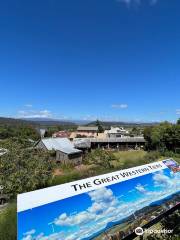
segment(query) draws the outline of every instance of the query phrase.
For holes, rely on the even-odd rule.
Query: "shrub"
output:
[[[145,162],[146,160],[148,164],[148,162],[153,162],[158,160],[161,156],[160,152],[156,151],[151,151],[153,152],[149,152],[144,156]]]
[[[111,161],[115,160],[116,158],[114,154],[108,151],[100,149],[97,149],[93,150],[85,156],[84,163],[92,165],[93,164],[94,164],[103,168],[111,168],[114,166],[111,163]]]
[[[17,235],[16,224],[17,226],[16,219],[16,203],[11,203],[7,208],[0,213],[0,239],[3,240],[15,240],[17,239]]]

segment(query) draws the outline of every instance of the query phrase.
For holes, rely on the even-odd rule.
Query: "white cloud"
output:
[[[180,109],[176,109],[176,114],[179,115],[180,115]]]
[[[29,231],[24,234],[25,235],[31,235],[35,234],[36,230],[35,232],[35,229],[33,229]]]
[[[33,240],[33,236],[35,233],[36,232],[35,229],[33,229],[23,234],[24,236],[22,240]]]
[[[153,181],[154,179],[155,186],[162,186],[166,188],[168,188],[172,187],[173,183],[174,184],[172,180],[167,176],[166,176],[160,172],[161,173],[158,173],[153,176]]]
[[[31,104],[25,104],[24,106],[28,108],[32,108],[34,106]]]
[[[39,110],[41,111],[35,110],[21,110],[19,111],[18,112],[18,118],[52,118],[53,116],[51,112],[52,111],[46,110]]]
[[[144,187],[143,185],[139,184],[135,187],[136,189],[137,190],[141,193],[146,194],[147,192],[147,191]]]
[[[110,107],[120,109],[124,109],[128,108],[128,104],[114,104]]]
[[[21,240],[33,240],[33,236],[32,235],[28,235],[22,238],[24,239]]]

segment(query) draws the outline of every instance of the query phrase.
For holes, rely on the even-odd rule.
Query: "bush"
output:
[[[94,164],[101,167],[106,169],[107,168],[113,168],[113,164],[112,166],[111,161],[115,160],[116,158],[114,154],[108,151],[100,149],[97,149],[93,150],[85,156],[84,163],[86,164],[90,164],[90,165]]]
[[[15,144],[10,143],[7,147],[8,153],[0,157],[0,185],[4,185],[4,193],[9,195],[12,199],[19,193],[35,190],[41,188],[46,187],[49,180],[52,176],[52,170],[54,166],[51,154],[41,150],[26,149],[22,149],[21,145]]]
[[[158,160],[161,156],[160,152],[156,151],[151,151],[153,152],[149,152],[144,156],[145,162],[146,160],[148,164],[148,162],[153,162]]]
[[[3,240],[16,240],[17,238],[17,232],[16,225],[17,227],[16,218],[16,203],[11,203],[7,208],[0,213],[0,239]]]

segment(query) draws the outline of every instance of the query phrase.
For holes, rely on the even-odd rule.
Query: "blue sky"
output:
[[[0,83],[1,89],[0,100],[0,116],[23,117],[46,117],[70,119],[85,119],[92,120],[96,119],[132,121],[159,121],[163,120],[176,121],[180,114],[180,101],[179,97],[180,73],[179,59],[180,53],[180,30],[179,26],[180,18],[179,12],[180,8],[179,0],[172,1],[168,0],[97,0],[33,0],[29,1],[19,0],[7,0],[0,3],[0,69]]]
[[[69,198],[18,213],[18,226],[19,240],[47,240],[45,239],[54,240],[62,239],[71,240],[78,240],[83,238],[81,237],[89,237],[100,230],[105,228],[108,222],[112,222],[119,221],[151,203],[171,195],[180,190],[180,173],[172,174],[169,169],[164,169],[166,170],[159,171],[109,186],[98,189]]]

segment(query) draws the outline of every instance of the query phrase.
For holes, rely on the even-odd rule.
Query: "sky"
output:
[[[180,0],[60,0],[33,0],[29,1],[19,0],[7,0],[0,2],[0,116],[21,118],[19,117],[40,117],[62,119],[103,120],[147,122],[154,121],[176,121],[180,116],[180,100],[179,96],[180,76],[180,66],[179,62],[180,50],[180,30],[179,26],[180,18]]]
[[[18,213],[18,240],[56,240],[60,239],[71,240],[79,240],[85,238],[92,239],[89,237],[105,228],[108,223],[119,221],[148,205],[154,202],[169,196],[179,191],[180,191],[180,173],[173,174],[168,168],[154,173],[147,174],[143,176],[134,178],[130,180],[104,187],[85,193],[68,198]]]

